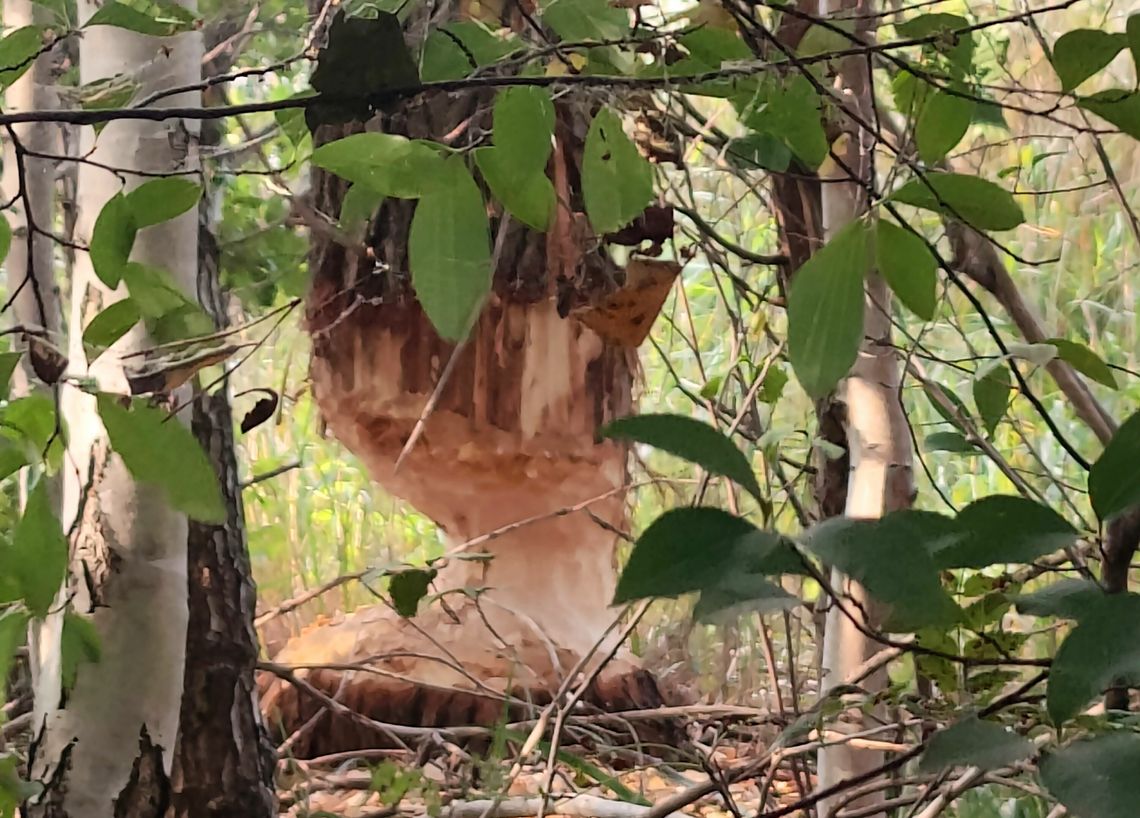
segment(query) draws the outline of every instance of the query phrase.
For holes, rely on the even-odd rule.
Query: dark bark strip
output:
[[[139,752],[134,761],[130,778],[115,802],[114,818],[159,818],[164,815],[170,802],[171,783],[164,770],[163,748],[153,743],[144,724],[140,731]]]
[[[210,395],[200,394],[193,403],[192,430],[215,466],[227,507],[228,519],[223,527],[190,522],[188,542],[188,622],[184,684],[179,733],[172,775],[173,793],[168,818],[256,818],[277,815],[272,780],[276,758],[259,715],[253,669],[259,653],[254,625],[255,591],[248,554],[233,437],[233,418],[225,390]],[[201,230],[199,298],[216,319],[221,315],[217,282],[216,245],[206,230]]]

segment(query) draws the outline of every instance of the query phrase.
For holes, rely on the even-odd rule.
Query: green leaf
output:
[[[901,302],[914,313],[925,320],[933,320],[935,311],[936,299],[936,260],[925,240],[921,236],[881,218],[877,224],[876,241],[876,267]]]
[[[804,535],[804,545],[826,563],[859,581],[871,595],[888,607],[889,612],[883,627],[887,631],[905,632],[927,627],[950,626],[959,620],[961,612],[941,586],[938,568],[926,549],[915,546],[916,535],[942,529],[947,525],[946,519],[928,512],[896,512],[879,520],[834,518],[812,527]]]
[[[62,682],[64,690],[70,690],[74,687],[81,664],[98,662],[101,658],[101,646],[99,636],[92,621],[69,611],[64,616],[61,640],[61,668]]]
[[[37,26],[28,26],[10,31],[0,42],[0,92],[16,81],[31,67],[37,56],[44,47],[44,30]]]
[[[1119,428],[1089,472],[1088,487],[1092,505],[1100,520],[1106,521],[1140,502],[1140,469],[1136,468],[1140,460],[1140,411],[1129,417]]]
[[[1134,66],[1140,67],[1140,14],[1133,14],[1126,20],[1126,31],[1125,36],[1132,55]]]
[[[1004,767],[1034,756],[1034,745],[1030,740],[995,722],[982,720],[971,714],[943,730],[937,732],[931,739],[919,762],[919,772],[936,773],[952,767],[975,766],[985,771]]]
[[[974,101],[965,96],[938,89],[929,95],[915,125],[915,139],[919,157],[929,166],[939,161],[957,145],[965,134],[973,117]]]
[[[1058,725],[1077,715],[1084,706],[1118,679],[1124,679],[1130,684],[1140,683],[1140,632],[1135,625],[1140,619],[1140,596],[1132,594],[1106,595],[1087,609],[1076,626],[1059,648],[1049,672],[1046,696],[1047,710],[1052,721]]]
[[[783,139],[794,154],[812,169],[818,168],[828,154],[830,146],[822,123],[821,112],[821,99],[811,82],[799,72],[781,82],[772,83],[769,87],[765,106],[750,118],[749,124],[756,129],[758,124],[762,123],[763,129]]]
[[[731,139],[725,149],[725,158],[730,165],[742,170],[751,170],[760,169],[780,173],[784,172],[788,169],[791,159],[791,151],[782,140],[768,133],[753,133],[744,137]]]
[[[1063,91],[1068,91],[1073,89],[1108,65],[1128,43],[1124,35],[1095,29],[1077,29],[1068,32],[1058,38],[1053,47],[1052,63],[1060,79]]]
[[[981,177],[950,173],[928,172],[921,178],[913,179],[890,196],[889,200],[911,205],[963,220],[975,228],[986,230],[1004,230],[1013,229],[1024,222],[1024,214],[1009,192]]]
[[[401,22],[394,13],[380,11],[369,17],[347,15],[342,11],[334,17],[328,31],[326,45],[320,50],[311,81],[311,88],[337,102],[310,104],[306,111],[306,120],[312,131],[319,124],[369,119],[372,111],[369,99],[387,90],[417,88],[420,84],[417,66],[405,42]]]
[[[678,42],[691,56],[694,60],[698,61],[705,72],[720,69],[725,62],[732,62],[752,59],[753,55],[747,43],[733,30],[711,26],[702,26],[680,36]]]
[[[122,267],[122,277],[153,341],[160,344],[208,335],[216,331],[213,322],[198,303],[186,296],[165,270],[132,262]]]
[[[925,437],[923,441],[923,450],[929,452],[937,452],[941,451],[962,454],[977,455],[982,454],[981,450],[962,434],[958,432],[945,431],[933,433]]]
[[[421,78],[423,82],[435,82],[460,79],[469,75],[477,68],[495,63],[518,47],[517,39],[512,35],[503,39],[478,21],[457,21],[431,31],[426,40],[421,58]]]
[[[693,617],[702,624],[712,624],[747,613],[765,614],[790,610],[803,602],[762,575],[743,573],[731,573],[717,585],[702,591],[693,611]]]
[[[863,336],[864,277],[868,267],[867,228],[861,220],[845,227],[829,242],[802,265],[793,278],[788,299],[788,352],[795,374],[807,393],[814,398],[825,397],[849,371],[856,359]]]
[[[1026,615],[1045,617],[1057,617],[1065,619],[1080,619],[1088,611],[1094,609],[1105,596],[1103,589],[1095,582],[1084,579],[1069,578],[1053,583],[1039,591],[1014,597],[1012,601],[1019,612]]]
[[[973,396],[979,415],[988,434],[992,437],[997,425],[1005,415],[1012,389],[1008,367],[1002,364],[976,379],[973,384]]]
[[[1110,89],[1090,96],[1078,99],[1078,105],[1107,121],[1134,138],[1140,139],[1140,93],[1127,91],[1120,89]]]
[[[5,216],[0,213],[0,263],[6,258],[10,248],[12,235],[11,228]]]
[[[974,46],[973,33],[965,30],[969,25],[969,21],[960,15],[945,13],[931,13],[917,16],[907,21],[896,24],[897,31],[903,38],[918,39],[938,35],[930,48],[937,53],[943,55],[962,73],[969,73],[972,69]]]
[[[135,227],[139,229],[176,218],[197,205],[202,195],[202,188],[189,180],[171,177],[154,179],[144,183],[125,196]]]
[[[762,500],[763,494],[748,459],[730,439],[710,425],[686,416],[667,414],[643,414],[616,420],[604,427],[600,433],[604,438],[630,440],[639,443],[650,445],[696,464],[710,473],[726,476],[748,491],[757,499]]]
[[[362,232],[379,208],[386,196],[382,193],[364,184],[356,183],[351,186],[342,200],[339,220],[341,228],[347,232],[354,235]]]
[[[360,184],[386,196],[401,198],[417,198],[442,186],[447,178],[443,159],[436,148],[422,142],[409,140],[399,135],[368,132],[353,135],[321,145],[312,154],[312,163],[355,184]]]
[[[146,35],[165,37],[194,30],[198,18],[193,12],[178,4],[169,0],[105,0],[84,25],[85,28],[102,25],[118,27]]]
[[[56,407],[52,399],[41,393],[37,393],[10,402],[0,413],[0,428],[5,436],[19,444],[27,458],[22,465],[40,461],[46,453],[49,465],[54,465],[62,453],[64,438],[57,427]]]
[[[487,212],[482,195],[460,155],[445,160],[441,178],[446,181],[436,191],[424,195],[417,206],[409,235],[409,261],[413,285],[418,299],[439,335],[449,340],[458,340],[465,335],[475,320],[492,283],[491,253]]]
[[[18,608],[11,607],[0,611],[0,697],[7,701],[7,684],[12,661],[15,657],[16,651],[25,643],[29,618],[26,612]]]
[[[474,153],[477,165],[491,192],[516,219],[534,229],[541,231],[547,230],[554,213],[556,202],[556,194],[552,184],[543,170],[526,170],[518,165],[509,154],[499,147],[478,148]]]
[[[134,220],[134,214],[124,195],[120,193],[110,198],[101,210],[93,228],[89,248],[90,258],[96,274],[105,285],[111,288],[117,287],[122,277],[122,269],[127,263],[133,247],[138,228]]]
[[[1073,818],[1133,818],[1136,814],[1136,783],[1140,778],[1140,736],[1131,732],[1117,732],[1098,736],[1090,740],[1081,740],[1045,757],[1040,764],[1041,781],[1052,795],[1066,807]]]
[[[554,109],[549,94],[545,89],[534,87],[511,87],[498,92],[493,109],[493,141],[501,156],[508,157],[524,175],[534,172],[544,172],[551,152],[555,118]]]
[[[33,616],[42,618],[48,613],[66,576],[69,550],[59,522],[53,510],[47,488],[47,481],[41,478],[28,497],[23,515],[16,527],[11,546],[5,555],[6,569],[16,576],[26,606]]]
[[[653,168],[624,132],[620,118],[610,108],[603,108],[595,116],[587,135],[582,163],[582,191],[586,211],[591,225],[597,234],[602,235],[613,232],[626,225],[643,212],[653,197]]]
[[[122,406],[114,396],[103,394],[98,396],[99,412],[107,431],[112,448],[137,480],[160,487],[173,507],[204,523],[223,524],[226,519],[226,512],[213,466],[190,430],[179,421],[160,409],[149,406],[142,401],[134,401],[129,409]]]
[[[426,595],[432,581],[438,573],[435,569],[425,569],[413,568],[390,573],[389,593],[392,599],[393,605],[400,616],[407,618],[415,616],[420,602]]]
[[[639,537],[619,578],[613,604],[651,597],[674,597],[686,593],[715,587],[722,578],[737,568],[741,538],[757,531],[749,522],[716,508],[706,507],[687,507],[673,509],[658,517]]]
[[[129,297],[111,304],[96,315],[86,327],[83,334],[83,344],[93,347],[108,348],[129,331],[141,318],[137,304]]]
[[[932,556],[940,568],[982,568],[994,564],[1024,563],[1074,544],[1079,534],[1053,509],[1023,497],[1008,495],[991,495],[971,503],[960,511],[956,518],[957,540],[947,544]]]
[[[630,28],[628,11],[614,7],[606,0],[556,0],[545,7],[541,18],[563,41],[602,40],[613,40],[622,39],[628,36]]]
[[[5,353],[0,353],[0,397],[6,400],[10,392],[11,382],[11,378],[22,356],[21,352],[7,352]]]
[[[1068,363],[1079,372],[1099,383],[1112,389],[1119,389],[1116,378],[1111,368],[1095,353],[1085,345],[1064,339],[1056,338],[1046,339],[1045,343],[1052,344],[1057,350],[1058,357]]]

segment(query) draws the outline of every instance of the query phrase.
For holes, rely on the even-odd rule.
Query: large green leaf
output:
[[[928,320],[933,320],[936,303],[936,260],[927,243],[921,236],[881,218],[877,225],[875,249],[877,269],[902,303],[919,317]]]
[[[123,194],[117,194],[108,200],[100,212],[93,227],[89,247],[90,258],[96,274],[101,281],[110,288],[116,288],[121,281],[123,268],[127,263],[132,250],[138,229],[132,209]]]
[[[789,610],[801,604],[800,600],[763,575],[740,572],[731,572],[715,586],[702,591],[693,611],[693,616],[698,622],[709,623],[726,620],[744,613],[757,613],[764,614]]]
[[[515,162],[503,148],[497,146],[477,149],[474,153],[480,172],[492,193],[514,217],[524,224],[540,231],[547,230],[555,211],[556,197],[553,185],[543,170],[528,170]]]
[[[1119,428],[1089,472],[1088,485],[1092,505],[1100,520],[1105,521],[1123,512],[1140,501],[1140,411],[1127,419]]]
[[[748,459],[730,439],[708,424],[686,416],[666,414],[644,414],[615,420],[600,431],[603,437],[629,440],[653,446],[697,464],[710,473],[726,476],[747,490],[757,499],[763,499],[762,492]]]
[[[511,87],[498,92],[493,109],[493,140],[496,147],[524,173],[541,172],[545,170],[553,145],[552,141],[555,117],[553,105],[547,90],[536,87]]]
[[[969,73],[972,68],[974,45],[973,32],[969,31],[969,21],[960,15],[948,13],[936,12],[917,16],[896,24],[897,31],[904,38],[935,38],[929,49],[948,58],[951,64],[961,73]]]
[[[99,348],[109,347],[129,331],[141,318],[137,304],[129,297],[114,302],[98,313],[88,324],[83,333],[83,340],[86,345]]]
[[[975,228],[987,230],[1009,230],[1025,222],[1022,210],[1008,191],[981,177],[950,173],[928,172],[921,178],[913,179],[891,195],[889,199],[964,220]]]
[[[1065,619],[1079,619],[1098,605],[1105,595],[1104,590],[1095,582],[1085,579],[1069,578],[1051,584],[1035,592],[1013,597],[1012,601],[1019,612],[1026,615],[1046,617],[1057,617]]]
[[[928,96],[915,126],[915,139],[919,157],[929,165],[935,164],[957,145],[965,134],[972,120],[974,111],[974,101],[964,94],[964,88],[957,88],[961,93],[953,93],[944,89],[936,90]]]
[[[0,399],[7,399],[10,391],[11,383],[11,378],[23,354],[20,352],[6,352],[0,354]]]
[[[446,159],[441,177],[446,181],[438,189],[423,196],[417,206],[409,235],[409,259],[413,286],[419,301],[439,335],[452,341],[462,338],[473,324],[492,283],[491,253],[487,212],[482,195],[461,156]]]
[[[952,625],[959,620],[961,612],[941,586],[938,568],[922,542],[933,534],[945,535],[949,521],[941,516],[927,512],[908,511],[895,513],[878,520],[861,520],[846,518],[832,518],[809,529],[804,536],[804,545],[826,563],[859,581],[871,595],[889,607],[884,629],[899,632]]]
[[[1127,44],[1124,34],[1112,33],[1097,29],[1077,29],[1068,32],[1058,38],[1053,47],[1052,62],[1062,85],[1062,90],[1069,91],[1108,65]]]
[[[10,248],[12,235],[11,228],[5,216],[0,213],[0,263],[6,258]]]
[[[159,344],[209,335],[215,331],[215,326],[199,304],[184,294],[167,271],[161,269],[132,262],[122,267],[122,277],[152,340]]]
[[[190,180],[170,177],[154,179],[146,182],[125,196],[126,201],[137,229],[167,221],[183,214],[198,204],[202,194],[202,188]]]
[[[725,149],[725,159],[731,165],[743,170],[761,169],[781,173],[788,169],[791,159],[791,152],[783,140],[769,133],[755,133],[730,140]]]
[[[975,379],[973,386],[973,398],[988,435],[992,436],[998,424],[1005,415],[1012,390],[1009,371],[1003,363]]]
[[[4,570],[16,576],[26,607],[37,618],[47,614],[66,576],[69,549],[58,519],[55,515],[47,489],[47,481],[41,478],[29,496],[22,517],[16,527],[11,546],[4,555]]]
[[[426,39],[421,58],[421,80],[426,83],[458,79],[468,76],[476,69],[496,62],[516,48],[518,44],[513,35],[501,37],[477,21],[457,21],[433,30]]]
[[[173,507],[202,522],[220,524],[226,521],[226,513],[214,468],[190,430],[180,422],[163,411],[136,400],[129,409],[122,406],[116,397],[104,394],[98,396],[98,408],[113,449],[136,479],[161,488]]]
[[[312,131],[321,124],[332,124],[354,120],[366,121],[373,114],[372,99],[386,90],[417,88],[420,82],[418,69],[404,39],[402,24],[396,14],[386,11],[376,11],[369,16],[349,15],[342,11],[337,13],[328,29],[325,46],[321,49],[311,79],[311,87],[322,95],[322,99],[309,104],[306,110],[306,122]]]
[[[829,142],[821,118],[821,99],[813,84],[802,73],[796,72],[781,83],[773,83],[769,89],[765,107],[753,117],[750,123],[754,126],[757,119],[762,119],[765,130],[783,139],[794,154],[811,168],[818,168],[828,154]]]
[[[170,0],[105,0],[98,9],[85,23],[85,27],[105,25],[122,28],[142,34],[165,37],[194,30],[198,17],[186,8]]]
[[[1004,767],[1031,757],[1034,752],[1033,742],[995,722],[983,720],[974,715],[969,715],[947,728],[936,733],[930,740],[919,762],[919,771],[936,773],[952,767],[972,766],[987,770]]]
[[[739,568],[742,538],[757,531],[749,522],[716,508],[704,507],[672,509],[658,517],[639,537],[618,582],[614,600],[616,604],[649,597],[674,597],[682,594],[716,587],[725,576]]]
[[[600,235],[614,232],[627,224],[642,213],[653,197],[653,168],[624,132],[620,118],[610,108],[604,108],[596,114],[587,135],[582,163],[582,190],[586,212],[593,230]]]
[[[993,564],[1024,563],[1075,543],[1078,534],[1063,518],[1050,508],[1023,497],[1008,495],[992,495],[973,502],[961,510],[955,519],[956,537],[946,541],[932,555],[939,568],[982,568]]]
[[[74,688],[79,668],[82,664],[100,661],[102,652],[98,633],[92,621],[69,611],[64,616],[60,645],[61,679],[64,690],[70,690]]]
[[[1137,810],[1137,783],[1140,779],[1140,736],[1132,732],[1117,732],[1079,741],[1047,756],[1040,764],[1041,779],[1046,788],[1066,807],[1073,818],[1134,818]]]
[[[1078,100],[1080,106],[1104,119],[1135,139],[1140,139],[1140,92],[1110,89]]]
[[[1140,68],[1140,14],[1134,13],[1127,18],[1126,25],[1126,39],[1132,55],[1134,65]]]
[[[26,26],[12,31],[0,40],[0,79],[0,91],[15,82],[29,69],[44,46],[44,30],[37,26]]]
[[[1093,380],[1112,389],[1117,389],[1118,385],[1114,372],[1100,357],[1085,345],[1064,339],[1058,338],[1051,338],[1044,342],[1055,346],[1059,358],[1065,361],[1078,371]]]
[[[321,145],[312,153],[312,163],[356,184],[362,184],[383,195],[400,198],[416,198],[445,185],[448,177],[444,162],[437,149],[423,142],[413,141],[399,135],[368,132],[353,135]]]
[[[618,40],[629,35],[629,13],[624,9],[615,7],[605,0],[555,0],[543,10],[542,20],[556,32],[565,41]]]
[[[29,617],[25,611],[12,607],[0,611],[0,698],[7,700],[7,684],[9,677],[9,671],[16,652],[25,642]]]
[[[796,375],[807,393],[816,399],[828,394],[849,371],[856,359],[863,336],[864,277],[869,267],[866,224],[858,220],[844,228],[797,271],[792,281],[788,301],[788,353]]]
[[[1132,594],[1104,595],[1081,616],[1077,626],[1068,636],[1058,649],[1049,673],[1046,702],[1050,718],[1058,725],[1077,715],[1086,704],[1118,679],[1124,679],[1130,684],[1140,683],[1140,630],[1136,627],[1140,619],[1140,596]]]

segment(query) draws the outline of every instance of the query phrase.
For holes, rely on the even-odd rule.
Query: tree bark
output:
[[[850,467],[845,513],[847,517],[869,519],[909,506],[913,500],[912,450],[900,396],[900,366],[891,343],[890,291],[883,279],[872,272],[865,285],[864,342],[854,367],[843,385]],[[867,185],[872,178],[873,148],[871,135],[850,118],[853,114],[863,122],[873,121],[871,80],[865,60],[850,57],[841,63],[835,89],[848,106],[842,129],[849,138],[830,172],[831,183],[823,185],[823,224],[829,238],[867,211]],[[844,680],[874,654],[878,646],[860,628],[877,626],[877,606],[860,585],[836,571],[830,580],[843,605],[833,603],[828,611],[823,644],[824,668],[821,690],[823,694]],[[882,762],[882,753],[840,744],[820,750],[818,761],[818,784],[821,790],[873,769]],[[821,16],[853,13],[861,22],[872,18],[873,3],[868,0],[822,0]],[[881,793],[847,803],[835,798],[820,801],[819,814],[826,815],[839,806],[864,807],[883,799]],[[885,667],[863,681],[862,686],[872,693],[885,688],[887,680]],[[837,728],[858,730],[864,716],[854,709]],[[857,624],[851,616],[864,619]]]
[[[44,787],[44,793],[26,807],[25,815],[88,818],[164,816],[172,798],[170,776],[177,735],[186,643],[188,523],[184,515],[171,509],[158,489],[136,482],[109,447],[92,395],[67,386],[60,396],[70,435],[63,479],[63,523],[66,531],[75,523],[72,545],[72,608],[92,621],[101,643],[102,661],[83,666],[69,695],[62,695],[58,644],[44,647],[36,694],[36,735],[30,767]],[[138,77],[144,94],[166,86],[194,83],[200,79],[201,45],[198,32],[161,40],[101,25],[85,31],[80,46],[80,81],[86,83],[128,72]],[[88,130],[83,154],[94,162],[121,169],[128,189],[140,184],[139,173],[197,170],[196,124],[173,120],[164,123],[110,122],[97,138]],[[125,295],[125,287],[112,291],[98,280],[86,253],[77,258],[69,321],[71,374],[95,380],[105,391],[127,393],[121,355],[144,348],[146,336],[138,326],[88,366],[82,342],[82,329],[96,311]],[[166,269],[187,293],[194,294],[198,267],[196,213],[189,213],[139,232],[132,259]],[[118,175],[84,162],[78,179],[79,237],[86,242],[102,205],[123,186]],[[171,106],[199,104],[200,94],[190,91],[162,101]],[[87,20],[101,4],[92,0],[79,0],[79,19]]]
[[[277,815],[273,782],[277,759],[259,711],[253,673],[258,656],[257,634],[253,624],[256,596],[247,547],[245,524],[234,444],[233,419],[226,386],[211,394],[202,392],[195,396],[192,408],[192,430],[215,467],[229,518],[223,526],[190,521],[188,536],[188,620],[185,667],[178,742],[173,763],[171,804],[167,818],[253,818]],[[199,293],[204,305],[220,328],[226,324],[218,273],[217,248],[207,222],[208,206],[201,206]]]

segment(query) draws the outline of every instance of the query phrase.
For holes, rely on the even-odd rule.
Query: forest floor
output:
[[[508,743],[475,752],[444,741],[413,751],[371,750],[339,753],[311,760],[282,762],[280,815],[292,818],[376,818],[391,816],[455,818],[541,818],[560,814],[577,818],[679,818],[683,815],[705,818],[737,818],[793,806],[814,789],[814,777],[799,746],[784,755],[770,747],[775,735],[769,717],[752,726],[738,720],[726,730],[724,722],[692,721],[682,728],[689,737],[674,748],[649,744],[591,753],[574,746],[559,749],[553,769],[548,763],[549,745],[541,749],[531,764],[520,764],[516,747]]]

